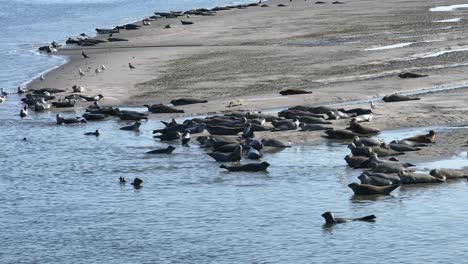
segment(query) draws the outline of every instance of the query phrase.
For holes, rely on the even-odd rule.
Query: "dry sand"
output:
[[[379,0],[346,1],[340,5],[331,4],[330,0],[320,5],[310,1],[265,1],[271,7],[252,7],[218,12],[217,16],[182,18],[196,23],[185,27],[176,19],[163,19],[134,31],[123,31],[113,36],[127,38],[129,42],[106,43],[93,47],[68,47],[57,54],[70,57],[70,62],[47,74],[43,82],[33,81],[28,88],[48,87],[68,88],[78,83],[85,87],[87,95],[104,94],[103,105],[122,106],[140,106],[145,103],[167,103],[172,99],[183,97],[207,99],[210,103],[180,107],[190,114],[202,114],[234,110],[255,110],[276,109],[301,104],[317,106],[326,103],[337,103],[357,99],[367,99],[395,92],[414,91],[454,85],[468,85],[468,50],[468,41],[465,36],[466,19],[453,23],[436,23],[432,21],[468,16],[468,8],[449,12],[430,12],[429,8],[441,5],[461,4],[463,1]],[[420,95],[423,100],[397,103],[376,102],[380,106],[372,125],[381,129],[394,129],[404,127],[462,125],[467,124],[468,102],[467,88]],[[428,150],[408,155],[411,160],[429,160],[452,155],[465,150],[462,146],[466,140],[464,129],[441,133],[437,144]],[[292,142],[317,141],[322,142],[321,132],[292,132],[273,135]],[[277,92],[288,87],[309,90],[313,94],[281,97]],[[430,75],[426,78],[402,79],[397,76],[402,71],[413,71]],[[241,99],[245,105],[235,108],[225,108],[231,99]],[[377,48],[402,43],[412,43],[407,47],[381,50]],[[93,70],[104,64],[108,69],[96,75]],[[347,123],[341,119],[333,126],[343,128]],[[79,79],[78,68],[83,69],[87,75]],[[86,60],[81,57],[82,50],[92,57]],[[367,103],[345,107],[369,107]],[[441,51],[449,52],[439,56],[430,55]],[[135,66],[134,71],[128,68],[129,61]],[[277,3],[285,3],[287,7],[277,7]],[[258,136],[271,136],[269,131]],[[172,28],[164,29],[165,24],[170,24]],[[162,115],[151,115],[156,118]]]

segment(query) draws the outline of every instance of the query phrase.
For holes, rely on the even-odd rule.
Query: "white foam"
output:
[[[424,54],[417,56],[416,54],[416,57],[421,58],[428,58],[437,57],[445,54],[462,51],[468,51],[468,47],[464,47],[464,48],[453,49],[449,49],[436,52],[432,53]]]
[[[453,11],[457,9],[464,8],[468,8],[468,4],[459,4],[459,5],[441,6],[436,7],[428,9],[433,12],[449,11]]]
[[[370,51],[383,50],[399,48],[406,47],[411,45],[415,43],[413,42],[405,42],[407,43],[402,43],[390,45],[378,47],[370,48],[365,49],[365,51]]]
[[[443,20],[432,21],[432,22],[439,23],[450,23],[459,22],[463,19],[459,18],[455,18],[451,19],[447,19]]]

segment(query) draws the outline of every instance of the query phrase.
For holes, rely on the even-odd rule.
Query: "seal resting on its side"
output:
[[[184,110],[181,110],[177,109],[161,104],[155,104],[151,105],[143,105],[148,108],[148,112],[149,111],[152,113],[184,113]]]
[[[391,94],[393,95],[388,95],[384,96],[382,100],[385,102],[394,102],[405,101],[416,100],[420,100],[420,98],[418,97],[413,97],[396,94]]]
[[[232,172],[245,171],[252,172],[265,171],[270,165],[269,163],[264,161],[265,162],[259,163],[252,163],[240,165],[232,165],[234,166],[224,164],[219,167],[222,168],[227,169],[227,170]]]
[[[404,72],[397,75],[401,78],[417,78],[426,77],[429,75],[424,74],[420,74],[412,72]]]
[[[412,137],[406,138],[404,140],[416,142],[421,143],[435,143],[436,134],[438,133],[434,132],[436,131],[430,130],[428,134],[424,135],[417,135]]]
[[[283,90],[279,92],[280,94],[284,96],[289,95],[306,94],[311,94],[312,92],[299,89],[285,89],[287,90]]]
[[[448,180],[455,179],[464,178],[468,178],[468,175],[466,174],[462,171],[447,169],[432,169],[429,174],[434,177],[443,179],[444,178]]]
[[[184,105],[195,104],[201,103],[205,103],[209,102],[206,100],[202,100],[186,98],[181,98],[179,99],[175,99],[170,101],[172,102],[169,102],[175,106]]]
[[[355,195],[389,195],[393,190],[397,189],[400,185],[398,184],[386,186],[376,186],[365,184],[352,183],[347,186],[352,189]]]
[[[329,212],[326,212],[321,215],[325,220],[327,222],[324,224],[329,225],[331,225],[340,223],[344,223],[352,221],[375,221],[376,217],[375,215],[369,215],[364,217],[358,218],[348,218],[350,219],[344,218],[338,218],[334,217],[333,213]]]

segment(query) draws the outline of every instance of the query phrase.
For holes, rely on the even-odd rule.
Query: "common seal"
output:
[[[412,137],[406,138],[403,140],[411,141],[419,143],[435,143],[436,134],[438,133],[434,132],[436,131],[430,130],[428,134],[424,135],[417,135]]]
[[[24,105],[23,109],[20,110],[20,114],[19,114],[21,118],[25,118],[24,117],[28,116],[28,112],[27,105]]]
[[[381,157],[394,156],[398,155],[402,155],[405,153],[403,152],[399,152],[389,148],[386,148],[386,147],[385,143],[382,143],[381,146],[377,146],[371,147],[371,152],[376,154]]]
[[[289,95],[306,94],[311,94],[312,92],[299,89],[285,89],[287,90],[283,90],[279,92],[280,94],[284,96]]]
[[[202,100],[187,98],[181,98],[179,99],[174,99],[169,102],[175,106],[184,105],[194,104],[205,103],[209,102],[206,100]]]
[[[33,94],[45,94],[46,92],[51,94],[58,93],[66,92],[66,90],[55,88],[43,88],[41,89],[35,90],[34,89]]]
[[[155,138],[159,138],[162,141],[167,141],[176,140],[180,139],[181,134],[178,132],[169,132],[164,134],[152,136]]]
[[[345,128],[357,133],[364,135],[369,135],[376,134],[380,133],[380,130],[378,129],[367,126],[365,126],[353,120],[350,121],[349,127]]]
[[[56,115],[56,120],[57,124],[76,124],[87,123],[87,121],[83,118],[79,117],[69,118],[64,118],[59,114]]]
[[[361,137],[357,136],[353,138],[353,143],[357,146],[368,146],[372,147],[375,146],[379,146],[383,143],[380,140],[366,137]]]
[[[372,113],[368,114],[359,115],[357,116],[352,118],[352,122],[360,123],[361,122],[368,122],[372,121],[372,120],[374,116],[374,114]]]
[[[295,119],[292,120],[288,119],[286,120],[273,121],[272,124],[274,127],[274,131],[280,131],[291,130],[295,130],[297,129],[299,124],[299,120]]]
[[[326,114],[328,118],[328,119],[333,120],[344,119],[352,117],[349,114],[341,112],[342,111],[331,111]]]
[[[73,93],[83,93],[85,90],[83,86],[79,85],[76,85],[72,86],[72,89]]]
[[[465,171],[461,171],[449,169],[432,169],[429,174],[434,177],[442,179],[444,179],[444,178],[448,180],[463,178],[468,178],[468,175],[463,172]]]
[[[142,187],[141,185],[143,182],[141,179],[137,178],[136,177],[132,183],[131,184],[135,187],[133,188],[138,189]]]
[[[227,154],[215,152],[208,153],[208,155],[214,159],[218,162],[236,162],[241,160],[242,152],[242,146],[240,145],[238,145],[236,149],[231,153]]]
[[[148,118],[145,114],[141,113],[140,113],[122,112],[118,114],[117,113],[117,118],[118,117],[122,120],[140,121],[140,120],[144,119],[148,119]]]
[[[394,190],[401,186],[398,184],[386,186],[375,186],[367,184],[364,184],[352,183],[347,186],[352,189],[355,195],[388,195]]]
[[[182,145],[187,145],[191,138],[190,131],[189,129],[188,129],[184,131],[181,137],[181,141]]]
[[[213,135],[236,135],[244,130],[242,127],[230,127],[220,126],[206,125],[206,127],[205,127],[208,132]]]
[[[256,160],[261,159],[263,155],[262,154],[260,151],[250,146],[248,150],[247,149],[246,157],[249,159]]]
[[[84,115],[83,113],[83,118],[84,118],[88,121],[100,121],[104,120],[109,116],[105,114],[99,114],[85,113]]]
[[[402,185],[403,184],[410,184],[431,183],[440,183],[445,182],[445,177],[441,178],[437,178],[432,176],[428,174],[420,173],[409,172],[405,171],[402,171],[398,173],[399,178],[400,177]]]
[[[143,105],[148,108],[148,112],[149,111],[152,113],[184,113],[184,110],[181,110],[177,109],[161,104],[155,104],[151,105]]]
[[[317,114],[325,114],[331,111],[344,111],[344,109],[337,109],[325,106],[312,107],[300,105],[293,107],[287,109],[290,110],[295,110],[304,111]]]
[[[190,21],[182,20],[180,21],[182,25],[191,25],[195,23],[191,21]]]
[[[420,74],[412,72],[403,72],[397,75],[401,78],[417,78],[426,77],[429,75],[425,74]]]
[[[375,173],[367,171],[365,171],[360,175],[363,175],[374,178],[379,178],[391,181],[393,186],[393,184],[400,184],[401,182],[400,178],[398,175],[382,173]]]
[[[219,167],[222,168],[229,170],[227,171],[236,172],[241,171],[254,172],[265,171],[271,165],[267,162],[265,161],[261,163],[252,163],[240,165],[230,165],[224,164]]]
[[[291,146],[280,141],[275,139],[262,139],[261,142],[264,146],[279,148],[286,148],[291,147]]]
[[[325,133],[327,134],[328,138],[335,139],[352,139],[356,136],[361,136],[361,134],[355,133],[349,130],[337,129],[339,130],[331,129],[330,130],[326,130]]]
[[[386,148],[394,150],[400,152],[414,151],[418,151],[422,149],[421,148],[409,146],[404,144],[391,143],[389,144],[383,143],[385,144],[381,145],[382,148]]]
[[[351,114],[357,116],[362,115],[373,114],[373,111],[371,109],[361,108],[351,108],[353,109],[344,110],[346,109],[340,110],[340,111],[347,114]]]
[[[357,178],[361,181],[361,184],[367,184],[377,186],[385,186],[392,185],[392,181],[387,179],[376,177],[374,177],[370,176],[362,174]]]
[[[362,146],[357,146],[353,143],[352,143],[347,146],[348,148],[354,156],[369,156],[371,151],[370,152],[370,147]]]
[[[68,100],[64,100],[55,102],[52,102],[52,106],[59,108],[63,108],[74,107],[76,103],[76,100],[72,99]]]
[[[252,127],[252,124],[248,123],[244,126],[243,134],[242,132],[242,138],[254,138],[254,131]]]
[[[331,225],[335,224],[344,223],[352,221],[364,221],[371,222],[375,221],[376,217],[375,215],[369,215],[364,217],[356,218],[340,218],[334,217],[333,213],[329,212],[326,212],[321,215],[325,220],[326,221],[325,224],[327,225]]]
[[[120,130],[132,131],[136,131],[139,130],[140,125],[141,127],[141,122],[137,121],[133,124],[133,125],[121,127]]]
[[[299,127],[300,127],[302,131],[313,131],[324,130],[328,130],[332,128],[319,124],[305,124],[304,122],[300,122],[302,123],[299,123]]]
[[[369,158],[362,156],[354,156],[348,155],[344,158],[348,165],[353,168],[368,168],[370,163],[370,162]]]
[[[37,111],[43,111],[51,108],[51,104],[47,102],[42,98],[41,99],[40,98],[38,102],[37,100],[34,105],[34,110]]]
[[[93,102],[101,100],[101,99],[105,97],[101,94],[99,94],[95,96],[89,96],[89,97],[84,95],[80,95],[80,97],[89,102]]]
[[[384,96],[382,100],[385,102],[395,102],[406,101],[415,100],[419,100],[421,99],[417,97],[413,97],[396,94],[391,94],[393,95],[388,95]]]
[[[148,153],[146,154],[171,154],[175,149],[175,147],[173,146],[168,146],[167,148],[163,149],[158,149],[146,152]]]
[[[306,117],[324,118],[324,115],[322,114],[317,114],[305,111],[297,110],[284,110],[280,112],[278,112],[278,117],[283,117],[287,119],[292,119],[297,117],[301,117],[308,116]],[[270,122],[274,120],[266,120]],[[278,120],[278,118],[274,119],[277,120]]]
[[[375,172],[386,173],[398,173],[405,170],[407,169],[400,163],[383,161],[379,162],[376,162],[371,158],[370,168]]]
[[[94,131],[96,132],[88,132],[84,133],[84,135],[93,136],[97,136],[95,137],[100,136],[100,130],[98,129],[96,130]]]
[[[300,116],[295,118],[302,122],[303,122],[307,124],[333,124],[332,122],[324,120],[323,118],[319,118],[308,116]]]

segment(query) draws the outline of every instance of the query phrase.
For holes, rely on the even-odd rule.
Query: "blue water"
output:
[[[10,95],[6,103],[0,105],[0,131],[2,147],[0,154],[0,263],[270,263],[464,263],[466,258],[463,248],[468,232],[466,228],[466,193],[468,185],[464,180],[441,184],[400,188],[390,196],[373,199],[360,199],[353,196],[347,184],[357,180],[360,171],[348,168],[343,158],[348,152],[346,144],[336,143],[295,145],[280,152],[266,153],[264,159],[272,164],[268,173],[226,173],[196,143],[184,148],[178,145],[173,155],[166,157],[149,156],[144,152],[167,145],[152,138],[152,130],[161,126],[158,119],[143,123],[140,134],[117,130],[128,123],[115,120],[91,123],[81,126],[60,126],[55,124],[54,112],[32,113],[22,121],[17,114],[21,106],[18,95]],[[0,69],[0,86],[12,89],[34,76],[63,62],[61,58],[34,53],[35,47],[53,40],[64,41],[68,36],[93,32],[94,27],[107,27],[144,17],[157,10],[177,10],[230,3],[221,1],[77,1],[1,1],[0,22],[6,26],[2,35],[0,58],[9,65]],[[339,216],[356,217],[372,214],[378,216],[375,223],[355,222],[326,228],[320,215],[329,209]],[[385,132],[380,137],[389,140],[423,132],[429,128]],[[120,175],[130,180],[138,176],[144,180],[143,188],[136,190],[130,185],[118,185]],[[100,128],[103,134],[97,139],[82,134]],[[455,158],[458,165],[467,163],[466,154]],[[447,165],[447,163],[424,163],[421,168]],[[66,115],[82,115],[81,109]]]

